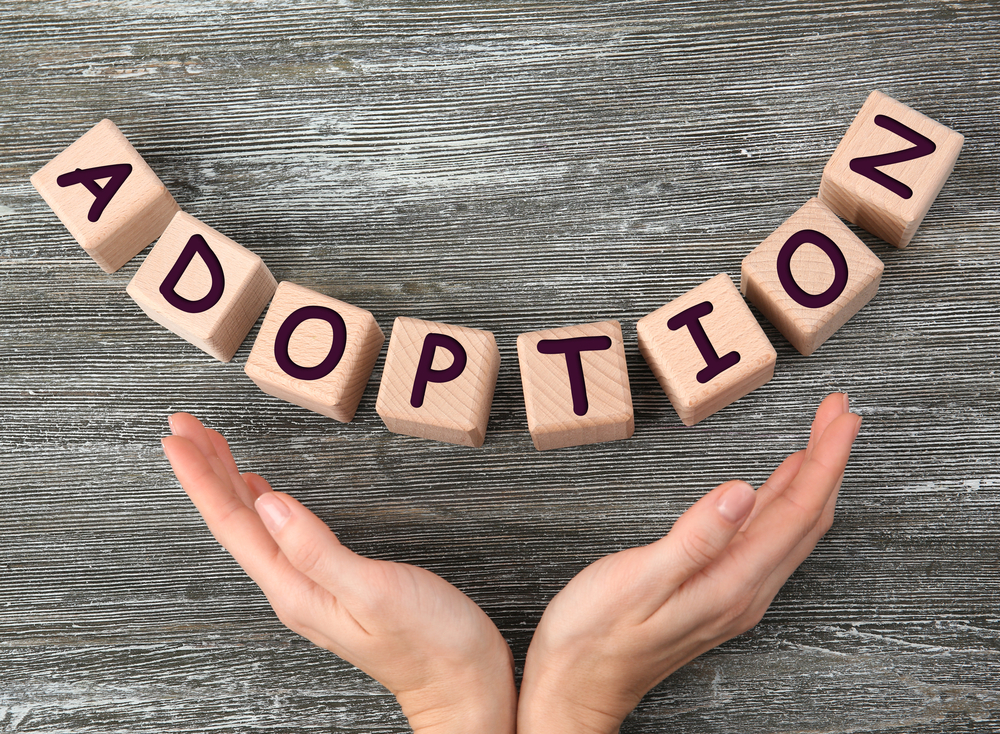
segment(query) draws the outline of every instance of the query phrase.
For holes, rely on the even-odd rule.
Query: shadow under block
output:
[[[743,260],[741,272],[741,292],[788,340],[802,355],[810,355],[875,296],[884,269],[881,260],[831,211],[818,199],[813,198],[797,211]]]
[[[162,183],[113,122],[105,118],[31,177],[32,184],[81,246],[106,273],[116,271],[157,238],[165,229],[179,207]]]
[[[127,287],[127,292],[150,318],[221,361],[231,360],[276,290],[276,282],[260,257],[184,212],[179,210],[150,252]]]
[[[637,332],[640,351],[684,424],[690,427],[769,381],[773,375],[776,358],[775,351],[728,275],[723,272],[638,321]]]
[[[492,332],[398,316],[393,324],[375,409],[391,432],[468,446],[477,447],[483,444],[500,363],[500,355]]]
[[[376,321],[370,312],[285,280],[279,284],[253,346],[244,369],[249,378],[266,393],[342,422],[352,421],[385,339]]]
[[[962,135],[878,91],[872,91],[823,170],[819,197],[836,214],[899,248],[908,244],[952,171],[964,141]]]
[[[545,450],[628,438],[634,433],[634,417],[621,326],[616,320],[520,334],[517,340],[517,351],[529,430],[536,449]]]

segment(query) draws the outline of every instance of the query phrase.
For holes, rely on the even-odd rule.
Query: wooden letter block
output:
[[[456,444],[477,447],[483,444],[500,363],[499,351],[492,332],[402,317],[398,317],[393,325],[375,409],[392,432]]]
[[[819,199],[813,198],[797,211],[742,261],[741,293],[804,355],[811,354],[868,302],[877,292],[884,265]]]
[[[276,290],[276,281],[258,256],[184,212],[178,211],[127,287],[127,292],[150,318],[221,361],[230,361]]]
[[[621,326],[616,320],[521,334],[516,341],[529,430],[536,449],[545,450],[628,438],[634,433],[634,417]]]
[[[266,393],[342,422],[349,422],[353,418],[385,339],[372,313],[290,282],[286,281],[279,284],[244,368],[247,375]]]
[[[179,207],[158,178],[115,125],[105,118],[31,177],[31,182],[76,240],[104,271],[113,272],[129,261],[163,232]]]
[[[952,171],[964,141],[963,136],[880,92],[873,90],[824,169],[819,196],[832,211],[899,248],[908,244]]]
[[[776,353],[728,275],[723,272],[643,318],[636,324],[640,350],[684,424],[693,425],[769,381],[773,375]]]

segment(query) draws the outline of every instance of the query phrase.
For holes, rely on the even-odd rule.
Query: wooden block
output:
[[[150,318],[221,361],[230,361],[276,290],[276,282],[260,257],[184,212],[178,211],[127,287],[127,291]]]
[[[500,361],[499,351],[492,333],[475,329],[402,317],[398,317],[393,325],[375,409],[391,432],[476,447],[483,445]]]
[[[545,450],[628,438],[634,433],[634,417],[621,327],[616,320],[520,334],[516,342],[529,431],[536,449]]]
[[[769,381],[773,375],[776,353],[728,275],[720,274],[639,320],[637,330],[640,350],[684,424],[693,425]]]
[[[285,280],[279,284],[244,368],[247,375],[266,393],[342,422],[349,422],[353,418],[385,339],[376,321],[370,312]]]
[[[162,233],[179,207],[155,174],[115,125],[105,118],[31,177],[31,182],[76,240],[105,272],[114,272],[130,260]]]
[[[964,141],[963,136],[880,92],[873,90],[824,169],[819,196],[832,211],[899,248],[908,244],[952,171]]]
[[[867,303],[877,292],[883,269],[882,263],[820,199],[813,198],[797,211],[742,261],[741,292],[804,355],[811,354]]]

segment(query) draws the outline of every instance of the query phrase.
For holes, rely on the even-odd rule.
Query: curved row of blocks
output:
[[[685,425],[695,424],[772,379],[777,354],[744,301],[744,295],[804,356],[812,353],[876,294],[884,265],[840,220],[846,219],[900,248],[907,245],[953,168],[964,139],[959,134],[877,91],[870,95],[824,169],[819,192],[743,260],[740,292],[727,274],[718,275],[637,321],[638,347]],[[159,179],[111,121],[103,120],[33,176],[32,183],[87,252],[107,273],[117,270],[154,240],[158,240],[126,289],[152,319],[223,362],[231,359],[268,303],[269,308],[244,369],[264,392],[343,422],[352,420],[385,339],[372,313],[290,282],[277,283],[260,257],[181,210]],[[496,341],[489,331],[400,317],[394,323],[375,408],[390,431],[469,446],[483,444],[500,362]],[[542,450],[631,437],[634,423],[622,331],[616,320],[521,334],[516,342],[529,429],[535,446]]]

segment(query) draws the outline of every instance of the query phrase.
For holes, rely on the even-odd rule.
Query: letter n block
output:
[[[741,293],[804,355],[810,355],[868,302],[877,292],[884,265],[819,199],[813,198],[797,211],[742,261]]]
[[[179,210],[150,252],[127,287],[127,292],[150,318],[221,361],[231,360],[275,291],[277,283],[260,257],[184,212]]]
[[[155,174],[111,120],[104,119],[31,177],[31,182],[76,240],[105,272],[114,272],[130,260],[163,232],[179,207]]]
[[[773,374],[777,354],[728,275],[723,272],[641,319],[636,325],[640,350],[684,424],[693,425],[769,381]]]
[[[899,248],[908,244],[952,171],[964,141],[962,135],[878,91],[872,91],[823,171],[819,197],[835,213]]]
[[[536,449],[545,450],[629,438],[634,432],[634,417],[621,327],[616,320],[521,334],[516,341],[529,430]]]
[[[266,393],[342,422],[350,422],[354,416],[384,341],[384,335],[370,312],[284,280],[279,284],[244,368],[247,375]]]
[[[499,369],[500,355],[492,332],[402,317],[398,317],[393,325],[375,409],[391,432],[462,445],[477,447],[483,444]]]

